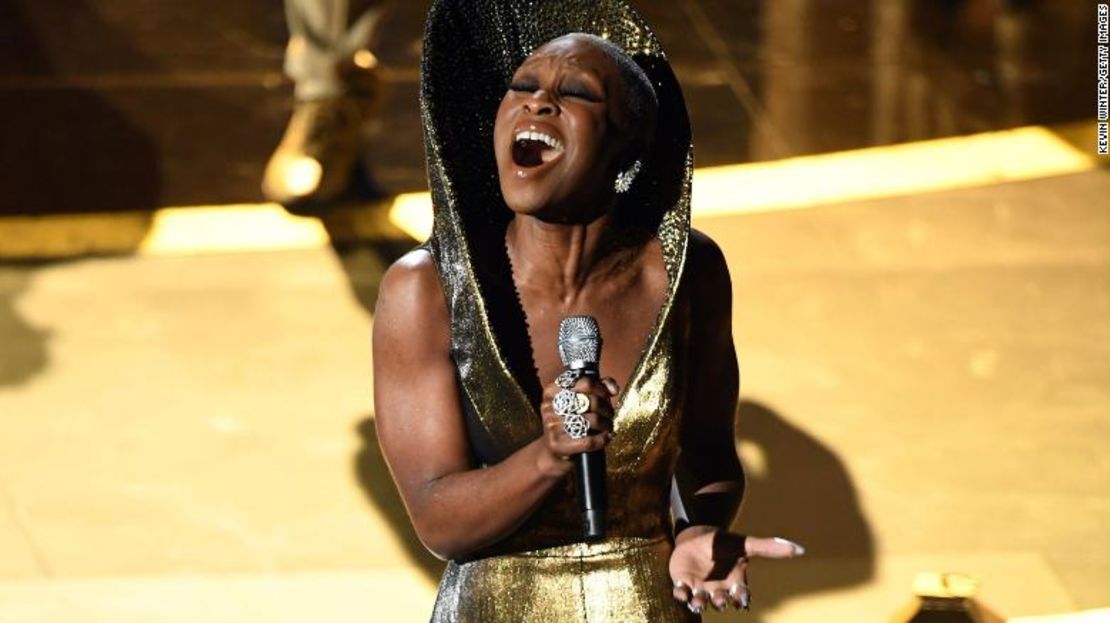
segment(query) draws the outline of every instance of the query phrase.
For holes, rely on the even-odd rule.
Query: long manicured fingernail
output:
[[[805,547],[798,543],[783,538],[775,537],[774,540],[775,542],[788,545],[792,548],[794,556],[800,556],[805,555],[806,551]]]
[[[750,610],[750,601],[751,601],[749,593],[743,593],[741,596],[741,605],[744,610]]]
[[[701,612],[701,608],[696,606],[691,602],[687,602],[687,606],[688,610],[696,614],[700,614]]]

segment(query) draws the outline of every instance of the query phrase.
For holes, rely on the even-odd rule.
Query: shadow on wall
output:
[[[743,508],[734,527],[737,531],[762,536],[784,536],[806,545],[807,555],[799,561],[755,561],[751,574],[754,620],[759,621],[759,611],[772,609],[781,603],[813,593],[846,588],[866,582],[874,575],[875,551],[871,529],[860,508],[851,478],[842,462],[830,449],[765,405],[745,400],[739,404],[737,416],[737,442],[743,446],[754,446],[762,459],[762,464],[749,460],[747,464],[747,484]]]
[[[898,0],[906,5],[901,28],[905,35],[897,42],[906,62],[901,78],[902,90],[895,98],[911,118],[905,140],[920,140],[919,130],[947,133],[968,133],[1033,124],[1055,124],[1081,120],[1089,116],[1086,100],[1075,95],[1093,92],[1095,73],[1087,70],[1087,28],[1094,23],[1094,3],[1050,2],[1039,0]]]
[[[159,154],[153,142],[95,87],[81,86],[79,76],[66,76],[54,66],[21,2],[0,2],[0,129],[0,160],[4,165],[0,214],[31,214],[149,209],[157,205],[161,184]],[[102,32],[96,39],[111,50],[100,50],[100,55],[133,59],[138,56],[127,49],[126,39],[102,21],[93,9],[81,2],[71,2],[66,12],[68,27]]]
[[[26,383],[48,366],[47,340],[51,337],[49,332],[35,327],[21,316],[16,306],[18,300],[28,288],[35,273],[23,267],[0,268],[0,353],[0,388]]]
[[[411,562],[433,582],[438,583],[446,564],[429,553],[419,540],[412,527],[387,465],[381,453],[377,437],[374,419],[368,416],[363,419],[358,426],[358,432],[363,445],[355,458],[355,469],[358,480],[372,507],[382,515],[393,529],[394,535],[400,539]]]

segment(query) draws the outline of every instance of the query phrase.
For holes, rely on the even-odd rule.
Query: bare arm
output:
[[[690,520],[676,523],[676,546],[668,566],[674,585],[673,596],[695,612],[710,604],[722,610],[728,603],[747,610],[751,597],[747,573],[749,557],[788,558],[805,554],[802,546],[780,538],[747,537],[727,531],[743,499],[744,473],[734,447],[734,419],[740,383],[731,329],[731,282],[723,254],[710,239],[696,231],[691,236],[688,268],[696,278],[688,283],[690,302],[689,334],[690,358],[688,391],[680,434],[681,449],[672,499],[680,498]]]
[[[688,525],[716,526],[727,529],[739,508],[744,488],[744,474],[734,446],[734,421],[739,385],[739,376],[731,327],[732,315],[731,281],[723,253],[713,241],[699,232],[692,230],[687,270],[697,277],[688,283],[690,300],[689,337],[690,351],[687,394],[680,434],[681,455],[675,472],[678,491],[689,522],[679,522],[675,529],[681,530]]]
[[[417,533],[426,547],[439,558],[456,558],[505,537],[531,514],[555,484],[573,467],[564,457],[604,446],[608,436],[596,435],[573,441],[546,417],[544,434],[497,465],[478,469],[471,461],[453,361],[450,357],[450,326],[447,308],[433,263],[427,251],[417,250],[406,255],[386,272],[381,285],[374,320],[373,350],[375,383],[375,418],[380,444]]]

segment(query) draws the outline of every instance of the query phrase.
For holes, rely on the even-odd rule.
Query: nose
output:
[[[530,98],[526,99],[523,105],[525,111],[539,116],[556,114],[557,108],[550,98],[546,90],[540,89],[533,92]]]

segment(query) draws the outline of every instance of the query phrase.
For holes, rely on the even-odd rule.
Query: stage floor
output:
[[[735,329],[743,379],[736,443],[749,472],[749,492],[737,529],[796,538],[810,550],[803,560],[753,565],[753,611],[742,619],[764,623],[854,623],[885,620],[909,601],[915,573],[929,571],[979,574],[982,602],[1005,616],[1034,616],[1110,605],[1110,173],[1095,157],[1091,125],[1057,128],[1095,114],[1094,2],[978,0],[634,0],[658,32],[688,99],[696,152],[695,225],[721,243],[733,272]],[[260,200],[261,172],[291,113],[291,84],[280,72],[287,35],[279,2],[13,1],[0,10],[0,444],[0,623],[138,622],[427,621],[441,565],[417,543],[378,450],[373,419],[370,335],[378,281],[387,264],[413,242],[397,235],[427,228],[424,162],[418,111],[420,32],[429,1],[396,2],[376,50],[390,91],[376,129],[366,133],[364,168],[395,198],[365,210],[299,220]]]
[[[1104,450],[1110,427],[1110,174],[1097,170],[1017,182],[784,210],[726,213],[696,218],[694,224],[720,242],[731,266],[737,303],[734,318],[744,382],[737,443],[749,469],[750,492],[738,527],[798,539],[810,549],[804,560],[754,565],[754,621],[780,622],[881,620],[907,602],[915,572],[956,571],[982,575],[982,601],[1006,616],[1026,616],[1110,605],[1110,462]],[[308,619],[422,621],[428,617],[439,565],[416,543],[375,445],[369,336],[372,304],[386,253],[371,245],[336,250],[322,246],[281,251],[161,253],[0,267],[0,621],[296,621]]]

